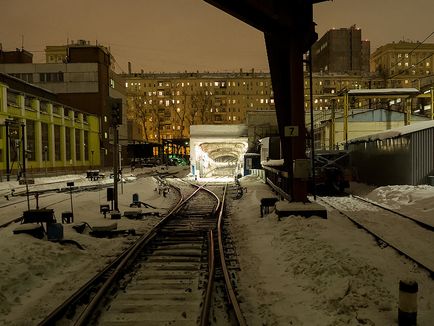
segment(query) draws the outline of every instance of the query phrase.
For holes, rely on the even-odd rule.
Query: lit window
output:
[[[107,116],[104,116],[104,122],[107,122]]]
[[[182,110],[179,108],[177,108],[176,111],[179,112]]]
[[[126,82],[125,85],[126,88],[128,88],[128,82]]]
[[[429,67],[430,66],[430,62],[426,62],[426,67]]]
[[[260,103],[263,104],[264,103],[264,99],[260,99]]]
[[[233,116],[233,121],[236,121],[237,120],[236,116]]]
[[[229,122],[231,120],[231,116],[229,116],[228,118]]]
[[[107,132],[104,132],[104,138],[107,139],[108,137],[108,136]]]
[[[274,104],[274,99],[270,99],[270,103],[273,104]]]
[[[201,86],[199,87],[203,87],[203,83],[201,81],[199,85]]]
[[[408,67],[409,65],[409,63],[407,62],[405,62],[405,66]]]

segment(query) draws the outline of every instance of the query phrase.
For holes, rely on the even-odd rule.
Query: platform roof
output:
[[[366,97],[401,97],[408,96],[417,95],[421,92],[415,88],[384,88],[382,89],[357,89],[349,90],[348,93],[349,96]]]
[[[385,131],[372,134],[360,137],[355,138],[350,140],[349,143],[371,142],[373,141],[389,139],[398,137],[404,135],[420,131],[425,129],[434,128],[434,120],[427,121],[417,122],[416,123],[409,125],[390,129]]]

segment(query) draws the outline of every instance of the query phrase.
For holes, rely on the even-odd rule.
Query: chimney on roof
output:
[[[131,62],[128,62],[128,74],[131,75]]]

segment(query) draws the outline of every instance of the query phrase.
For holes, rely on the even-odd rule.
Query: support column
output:
[[[343,100],[344,108],[344,119],[343,124],[344,122],[343,129],[343,133],[344,133],[343,137],[346,147],[348,140],[348,122],[349,104],[349,98],[348,93],[345,93],[344,96]]]
[[[69,116],[71,129],[70,127],[70,148],[71,154],[72,166],[76,166],[76,139],[75,134],[76,136],[75,129],[75,112],[71,110],[69,110]]]
[[[434,87],[431,87],[430,92],[431,98],[430,96],[431,102],[431,120],[434,120]]]
[[[279,132],[282,146],[284,162],[284,168],[288,173],[289,180],[292,181],[290,190],[292,201],[303,202],[307,202],[307,181],[294,178],[293,167],[294,160],[301,159],[306,159],[305,147],[306,145],[306,134],[304,104],[304,98],[303,51],[302,46],[299,39],[289,37],[277,31],[270,33],[264,33],[270,69],[273,88]],[[298,132],[291,135],[285,134],[285,128],[296,128],[290,130],[296,130],[298,127]]]
[[[32,108],[36,110],[36,119],[34,123],[35,131],[34,129],[35,135],[35,159],[38,168],[42,168],[44,166],[45,162],[43,162],[43,156],[42,135],[41,117],[40,112],[40,104],[39,100],[33,100],[31,104]]]
[[[53,106],[51,105],[47,107],[47,111],[49,115],[48,134],[48,146],[50,150],[49,149],[48,156],[48,160],[47,165],[49,162],[49,166],[53,167],[54,169],[55,165],[55,150],[56,152],[55,145],[55,138],[54,123],[53,110]]]
[[[61,117],[60,136],[60,155],[62,163],[63,168],[64,167],[68,166],[66,160],[66,130],[64,112],[64,108],[59,106],[58,110]]]

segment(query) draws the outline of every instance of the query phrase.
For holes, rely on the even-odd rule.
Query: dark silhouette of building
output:
[[[361,29],[354,25],[349,28],[331,29],[319,40],[312,46],[312,58],[313,72],[334,73],[339,73],[360,74],[369,73],[370,69],[370,42],[361,38]]]

